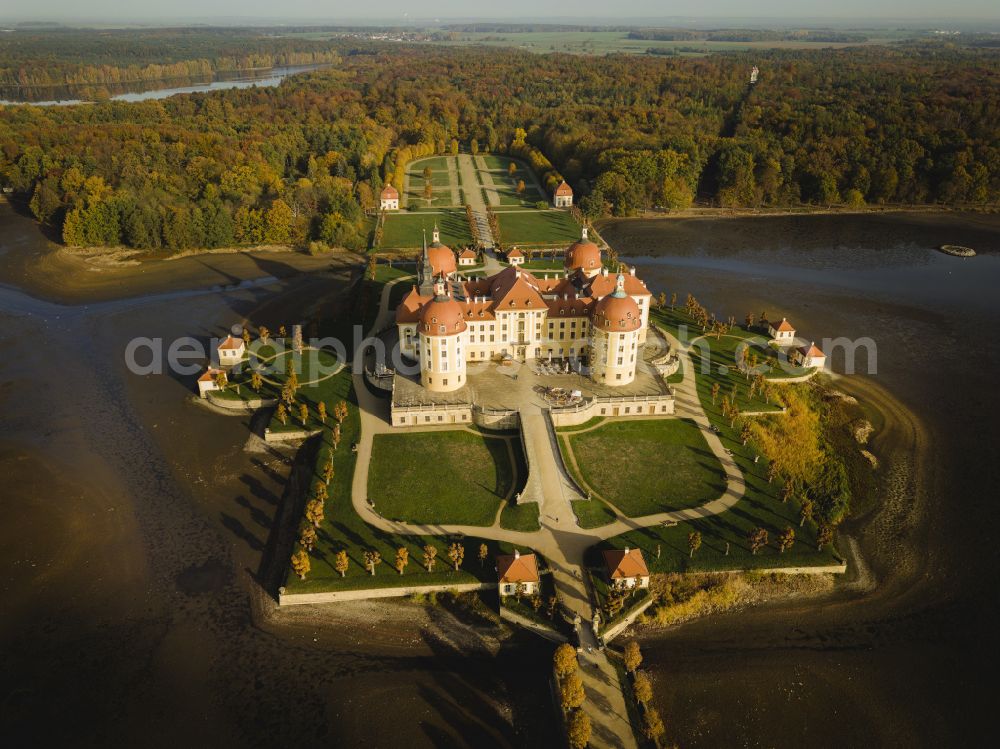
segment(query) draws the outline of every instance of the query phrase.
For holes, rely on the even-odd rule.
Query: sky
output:
[[[560,20],[598,18],[606,22],[620,22],[630,18],[650,19],[672,17],[718,18],[821,19],[896,19],[913,21],[919,19],[995,19],[1000,17],[1000,0],[886,0],[737,0],[620,0],[612,4],[605,0],[550,0],[543,4],[535,0],[507,0],[500,4],[478,0],[388,0],[367,4],[351,0],[173,0],[167,3],[150,0],[0,0],[0,20],[38,19],[66,21],[97,20],[118,22],[210,19],[214,22],[229,20],[234,23],[249,19],[334,22],[358,19],[412,20],[425,19],[516,18],[520,20],[556,18]]]

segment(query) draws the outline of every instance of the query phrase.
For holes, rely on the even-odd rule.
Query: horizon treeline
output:
[[[509,49],[368,43],[345,39],[337,48],[342,62],[328,69],[287,79],[277,88],[237,89],[129,104],[116,102],[70,107],[0,107],[0,181],[28,200],[35,217],[57,229],[69,244],[181,249],[239,244],[323,242],[359,250],[368,245],[379,190],[398,172],[397,156],[451,151],[453,141],[485,151],[507,151],[523,129],[527,144],[572,185],[587,217],[630,215],[649,207],[684,208],[693,202],[734,207],[903,203],[994,204],[1000,191],[1000,57],[990,51],[911,47],[811,51],[775,50],[701,57],[537,55]],[[749,68],[760,66],[760,82],[748,86]]]

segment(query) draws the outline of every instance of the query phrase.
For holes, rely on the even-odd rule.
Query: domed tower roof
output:
[[[642,323],[640,310],[634,299],[625,293],[624,288],[625,280],[623,275],[619,274],[617,280],[617,286],[614,292],[602,298],[595,304],[592,315],[592,322],[595,327],[606,332],[633,332],[639,329]]]
[[[435,296],[421,309],[418,328],[420,332],[430,336],[445,336],[454,335],[464,332],[467,327],[460,304],[447,293],[444,282],[439,279],[435,285]]]
[[[588,239],[587,228],[583,226],[581,239],[570,245],[566,251],[564,264],[567,271],[571,272],[580,269],[587,273],[595,273],[601,268],[602,262],[600,248],[592,241]]]
[[[427,250],[427,257],[431,267],[434,277],[442,275],[447,276],[457,271],[457,265],[454,252],[448,247],[440,242],[440,233],[436,224],[433,231],[433,240]]]

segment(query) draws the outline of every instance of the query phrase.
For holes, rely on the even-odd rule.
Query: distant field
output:
[[[448,210],[393,213],[386,215],[381,245],[382,249],[413,249],[422,247],[423,230],[425,230],[429,242],[436,221],[440,229],[442,242],[452,248],[456,248],[472,243],[472,238],[464,209]]]
[[[882,44],[889,42],[887,38],[872,38],[865,42],[839,43],[804,41],[711,42],[697,40],[663,41],[628,39],[628,33],[623,31],[575,31],[571,32],[551,32],[491,33],[462,32],[458,41],[433,42],[446,45],[512,46],[539,53],[554,52],[601,55],[611,53],[645,54],[648,49],[677,50],[680,55],[704,55],[720,51],[746,49],[821,49]]]
[[[567,245],[580,237],[581,228],[571,214],[561,210],[526,210],[522,211],[500,211],[496,213],[499,224],[502,242],[505,246],[516,245],[522,246],[539,245]]]

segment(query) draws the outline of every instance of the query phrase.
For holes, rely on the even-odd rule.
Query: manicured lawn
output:
[[[590,500],[578,500],[572,502],[572,508],[580,526],[587,529],[599,527],[613,522],[616,518],[615,512],[597,497]]]
[[[423,230],[426,230],[427,239],[430,243],[434,225],[436,221],[441,231],[441,241],[449,247],[456,248],[472,243],[472,238],[464,209],[394,213],[386,216],[383,229],[383,236],[381,247],[385,249],[418,249],[422,246]]]
[[[715,340],[711,339],[709,356],[713,365],[711,373],[703,373],[699,357],[693,357],[699,397],[709,419],[717,427],[724,447],[730,450],[746,481],[746,494],[735,507],[720,515],[680,523],[672,527],[657,526],[630,532],[610,539],[595,548],[642,548],[649,569],[654,572],[690,572],[762,569],[790,566],[821,566],[839,563],[839,558],[832,547],[816,548],[816,524],[811,521],[799,526],[799,504],[794,499],[783,504],[779,499],[780,481],[767,482],[767,460],[762,457],[755,462],[756,453],[751,446],[743,446],[738,434],[739,424],[733,428],[721,412],[721,396],[714,405],[711,396],[711,383],[720,382],[723,394],[731,392],[732,384],[740,387],[736,402],[742,411],[775,408],[758,397],[751,400],[746,397],[745,378],[740,374],[719,374],[716,366],[728,362],[727,366],[734,364],[731,353],[726,357],[726,347],[714,348]],[[654,311],[657,321],[676,335],[683,332],[678,326],[694,326],[682,311]],[[755,555],[751,553],[746,534],[756,527],[764,528],[769,534],[769,544]],[[795,529],[796,539],[794,545],[782,554],[775,546],[776,535],[787,526]],[[692,559],[688,545],[688,536],[693,530],[702,533],[702,546]],[[699,336],[700,330],[693,330],[686,340]]]
[[[313,485],[319,480],[328,457],[332,453],[335,470],[325,507],[325,517],[318,531],[318,545],[310,554],[311,570],[303,582],[289,571],[285,586],[289,593],[305,593],[405,585],[455,584],[477,582],[497,582],[492,559],[496,554],[513,552],[513,546],[475,537],[462,537],[399,535],[381,532],[361,520],[354,510],[351,499],[351,486],[356,458],[350,447],[358,438],[360,422],[349,369],[344,369],[331,382],[329,393],[331,400],[345,400],[348,404],[348,416],[342,426],[342,438],[338,449],[333,451],[330,430],[326,431],[305,449],[316,453],[301,484],[297,510],[300,515]],[[457,572],[450,568],[446,551],[452,542],[462,543],[465,551],[465,561]],[[378,550],[383,560],[372,577],[364,568],[364,552],[370,549]],[[399,547],[408,549],[410,562],[401,576],[391,566]],[[437,551],[437,562],[432,573],[422,566],[423,546],[431,544]],[[334,567],[336,553],[345,550],[349,559],[349,567],[343,579]],[[489,561],[483,566],[476,559],[479,548],[484,542],[489,548]]]
[[[501,502],[511,490],[514,473],[505,439],[475,434],[463,430],[404,434],[381,434],[375,436],[368,482],[368,495],[379,513],[390,519],[423,524],[434,523],[490,526],[494,523]]]
[[[502,242],[505,246],[514,245],[522,246],[529,245],[567,245],[580,238],[581,228],[569,212],[556,210],[525,210],[523,211],[502,211],[497,213]]]
[[[531,532],[540,529],[538,504],[534,502],[527,502],[520,505],[506,505],[501,513],[500,522],[501,527],[508,530]]]
[[[569,444],[586,487],[630,517],[635,517],[697,506],[721,496],[725,489],[724,472],[717,459],[711,452],[700,430],[693,422],[677,419],[612,421],[586,432],[568,433],[562,437],[563,445]]]
[[[535,259],[529,262],[524,263],[521,267],[525,270],[533,271],[534,270],[555,270],[560,271],[564,269],[565,265],[564,259],[560,258],[546,258],[542,259]]]
[[[407,164],[407,171],[411,174],[420,175],[425,167],[429,167],[434,171],[447,171],[447,162],[448,156],[436,156],[418,159]]]

